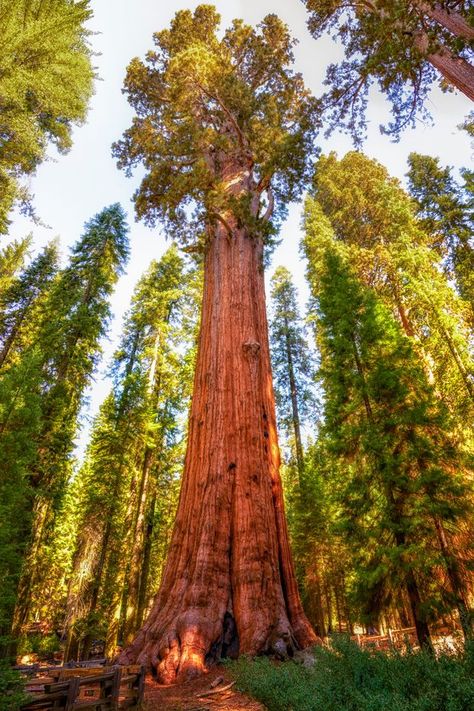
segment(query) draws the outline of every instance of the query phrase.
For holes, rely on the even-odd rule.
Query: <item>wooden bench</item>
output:
[[[137,665],[127,667],[87,668],[61,668],[49,669],[45,675],[29,678],[25,689],[33,694],[26,704],[22,706],[22,711],[47,711],[56,709],[94,711],[105,711],[132,708],[137,708],[143,699],[145,675],[145,668]]]

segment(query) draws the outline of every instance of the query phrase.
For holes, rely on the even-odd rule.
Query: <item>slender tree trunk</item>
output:
[[[320,575],[320,567],[318,562],[313,556],[305,561],[304,576],[305,598],[305,610],[317,633],[321,637],[326,636],[323,604]]]
[[[0,353],[0,368],[2,368],[9,354],[23,320],[26,312],[26,308],[22,313],[12,329],[9,334]]]
[[[109,567],[110,582],[107,586],[110,591],[110,602],[105,616],[108,622],[105,643],[105,657],[109,659],[114,657],[117,653],[117,647],[120,630],[124,596],[126,598],[126,582],[129,570],[127,563],[127,554],[135,539],[136,529],[134,525],[135,513],[141,502],[142,490],[142,477],[140,477],[140,490],[137,498],[134,493],[136,482],[132,481],[130,494],[127,509],[123,523],[123,532],[112,563]]]
[[[410,620],[405,604],[405,600],[402,598],[400,606],[396,609],[398,609],[398,613],[400,620],[401,627],[404,628],[411,626]]]
[[[143,554],[142,565],[140,573],[139,584],[136,607],[136,629],[140,628],[143,622],[147,598],[147,591],[150,568],[152,544],[152,540],[156,502],[156,492],[151,501],[147,517]],[[127,644],[131,642],[131,640],[127,640]]]
[[[323,607],[321,586],[320,579],[319,568],[317,565],[314,575],[314,591],[316,606],[315,615],[318,623],[318,627],[317,632],[322,637],[326,637],[326,632],[324,620],[324,612]]]
[[[292,409],[292,417],[295,440],[295,446],[298,472],[301,477],[303,471],[304,459],[301,433],[301,429],[299,412],[297,394],[297,389],[290,339],[288,331],[289,325],[285,320],[286,342],[286,349],[288,369]]]
[[[416,631],[419,643],[421,647],[430,652],[433,653],[433,649],[430,632],[427,623],[420,617],[421,599],[413,571],[408,569],[406,577],[406,587],[411,609],[413,614]]]
[[[140,662],[153,666],[165,684],[203,672],[207,663],[220,656],[225,630],[223,622],[231,620],[241,653],[254,654],[265,651],[287,655],[296,646],[303,647],[318,641],[304,614],[298,594],[288,538],[279,468],[279,457],[265,305],[262,242],[237,225],[231,215],[225,227],[220,220],[209,243],[205,261],[205,282],[199,348],[189,428],[188,445],[179,504],[170,548],[161,586],[148,619],[130,647],[120,655],[120,663]],[[229,184],[234,186],[243,180],[241,172],[228,170]]]
[[[430,633],[427,623],[425,622],[421,613],[421,599],[417,583],[412,569],[408,567],[405,577],[405,582],[410,605],[413,615],[415,621],[415,625],[420,646],[425,648],[429,651],[433,652]],[[373,414],[369,398],[366,393],[365,380],[365,375],[355,339],[353,335],[352,340],[355,360],[357,369],[363,382],[365,407],[368,421],[373,423]],[[387,501],[390,511],[391,522],[398,526],[402,523],[391,485],[388,483],[385,484],[385,492]],[[397,547],[405,548],[406,544],[406,536],[399,526],[395,531],[395,542]],[[378,465],[383,473],[384,462],[381,460]]]
[[[327,615],[328,621],[327,630],[328,634],[331,634],[333,630],[332,617],[332,608],[331,591],[330,584],[326,581],[325,588],[325,592],[327,611]]]
[[[472,639],[473,633],[471,615],[467,602],[468,597],[466,587],[464,583],[462,575],[455,557],[451,552],[449,543],[443,526],[440,520],[436,518],[434,520],[439,544],[446,566],[447,573],[453,593],[456,607],[458,611],[460,622],[465,639]]]
[[[422,603],[417,582],[413,571],[409,566],[405,574],[405,585],[419,643],[421,647],[433,654],[433,648],[429,628],[421,612]],[[405,534],[400,528],[394,532],[396,545],[401,548],[405,548],[407,543]],[[396,507],[392,491],[389,494],[389,502],[392,510]],[[392,520],[397,523],[396,518]]]
[[[123,636],[125,644],[130,644],[138,628],[137,617],[141,574],[140,569],[143,562],[146,534],[146,508],[149,492],[149,483],[150,473],[154,460],[154,450],[147,447],[144,454],[142,468],[142,474],[140,482],[135,520],[132,527],[131,546],[125,597],[124,627]]]
[[[343,632],[342,631],[342,619],[341,612],[340,599],[339,592],[340,594],[340,589],[337,579],[334,585],[334,587],[336,610],[338,629],[339,633]]]
[[[31,540],[29,544],[27,553],[24,560],[22,571],[17,590],[12,630],[12,634],[15,638],[19,637],[29,620],[32,593],[37,577],[36,576],[39,552],[44,539],[44,532],[47,527],[50,510],[50,504],[48,500],[38,497],[33,504],[32,519],[34,523]]]

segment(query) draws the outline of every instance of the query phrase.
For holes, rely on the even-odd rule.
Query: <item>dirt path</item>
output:
[[[155,682],[151,677],[147,677],[143,711],[265,711],[264,707],[259,703],[247,697],[235,690],[235,687],[217,692],[217,690],[227,686],[233,682],[231,678],[221,667],[217,667],[205,675],[184,684],[169,686],[163,686]],[[211,691],[213,682],[217,682],[219,678],[223,679],[215,688],[216,692],[211,695],[201,695],[205,692]]]

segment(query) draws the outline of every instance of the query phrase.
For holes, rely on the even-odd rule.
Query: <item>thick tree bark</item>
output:
[[[458,89],[474,102],[474,66],[463,58],[455,56],[446,50],[433,53],[428,54],[427,58],[430,62],[443,76],[447,81]]]
[[[440,72],[447,82],[451,84],[473,101],[474,101],[474,66],[462,57],[454,55],[447,47],[441,47],[436,51],[432,51],[428,34],[420,32],[414,39],[415,45],[418,51]]]
[[[304,647],[318,640],[304,615],[298,594],[289,544],[283,505],[265,303],[261,240],[239,226],[232,216],[220,219],[210,240],[205,259],[205,281],[199,349],[189,427],[188,444],[180,499],[170,548],[161,587],[145,625],[119,659],[124,665],[135,661],[153,666],[160,680],[167,683],[199,673],[229,645],[243,653],[275,652],[281,655],[291,654],[294,647]],[[241,177],[231,177],[228,184],[237,185]]]
[[[425,15],[433,20],[457,37],[469,40],[474,40],[474,27],[471,26],[462,15],[454,11],[449,11],[444,9],[440,6],[435,5],[434,7],[424,2],[416,2],[416,4]]]

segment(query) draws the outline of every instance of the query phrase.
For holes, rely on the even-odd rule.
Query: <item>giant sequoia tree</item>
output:
[[[284,25],[273,15],[267,16],[256,31],[238,20],[218,39],[219,17],[213,7],[205,5],[177,13],[169,29],[154,34],[156,49],[148,53],[146,61],[132,60],[124,88],[138,116],[114,149],[120,166],[129,170],[143,162],[147,172],[135,197],[137,214],[151,224],[160,221],[182,241],[193,235],[204,252],[204,291],[198,355],[182,489],[169,554],[160,589],[146,624],[120,658],[123,663],[138,660],[151,664],[165,683],[204,670],[206,663],[232,649],[251,654],[267,650],[286,654],[317,639],[304,615],[297,590],[286,527],[280,477],[263,276],[263,252],[288,201],[297,197],[308,175],[313,150],[315,107],[298,74],[292,73],[292,42]]]
[[[394,120],[387,130],[396,134],[408,123],[413,123],[417,115],[426,113],[425,100],[434,80],[441,78],[443,87],[455,87],[474,101],[474,69],[473,60],[474,34],[472,3],[466,0],[304,0],[310,14],[308,25],[312,34],[317,38],[328,30],[334,30],[345,46],[345,58],[338,64],[331,64],[327,71],[328,91],[324,98],[333,125],[338,126],[342,123],[359,139],[365,127],[365,112],[369,89],[375,81],[391,103]]]

